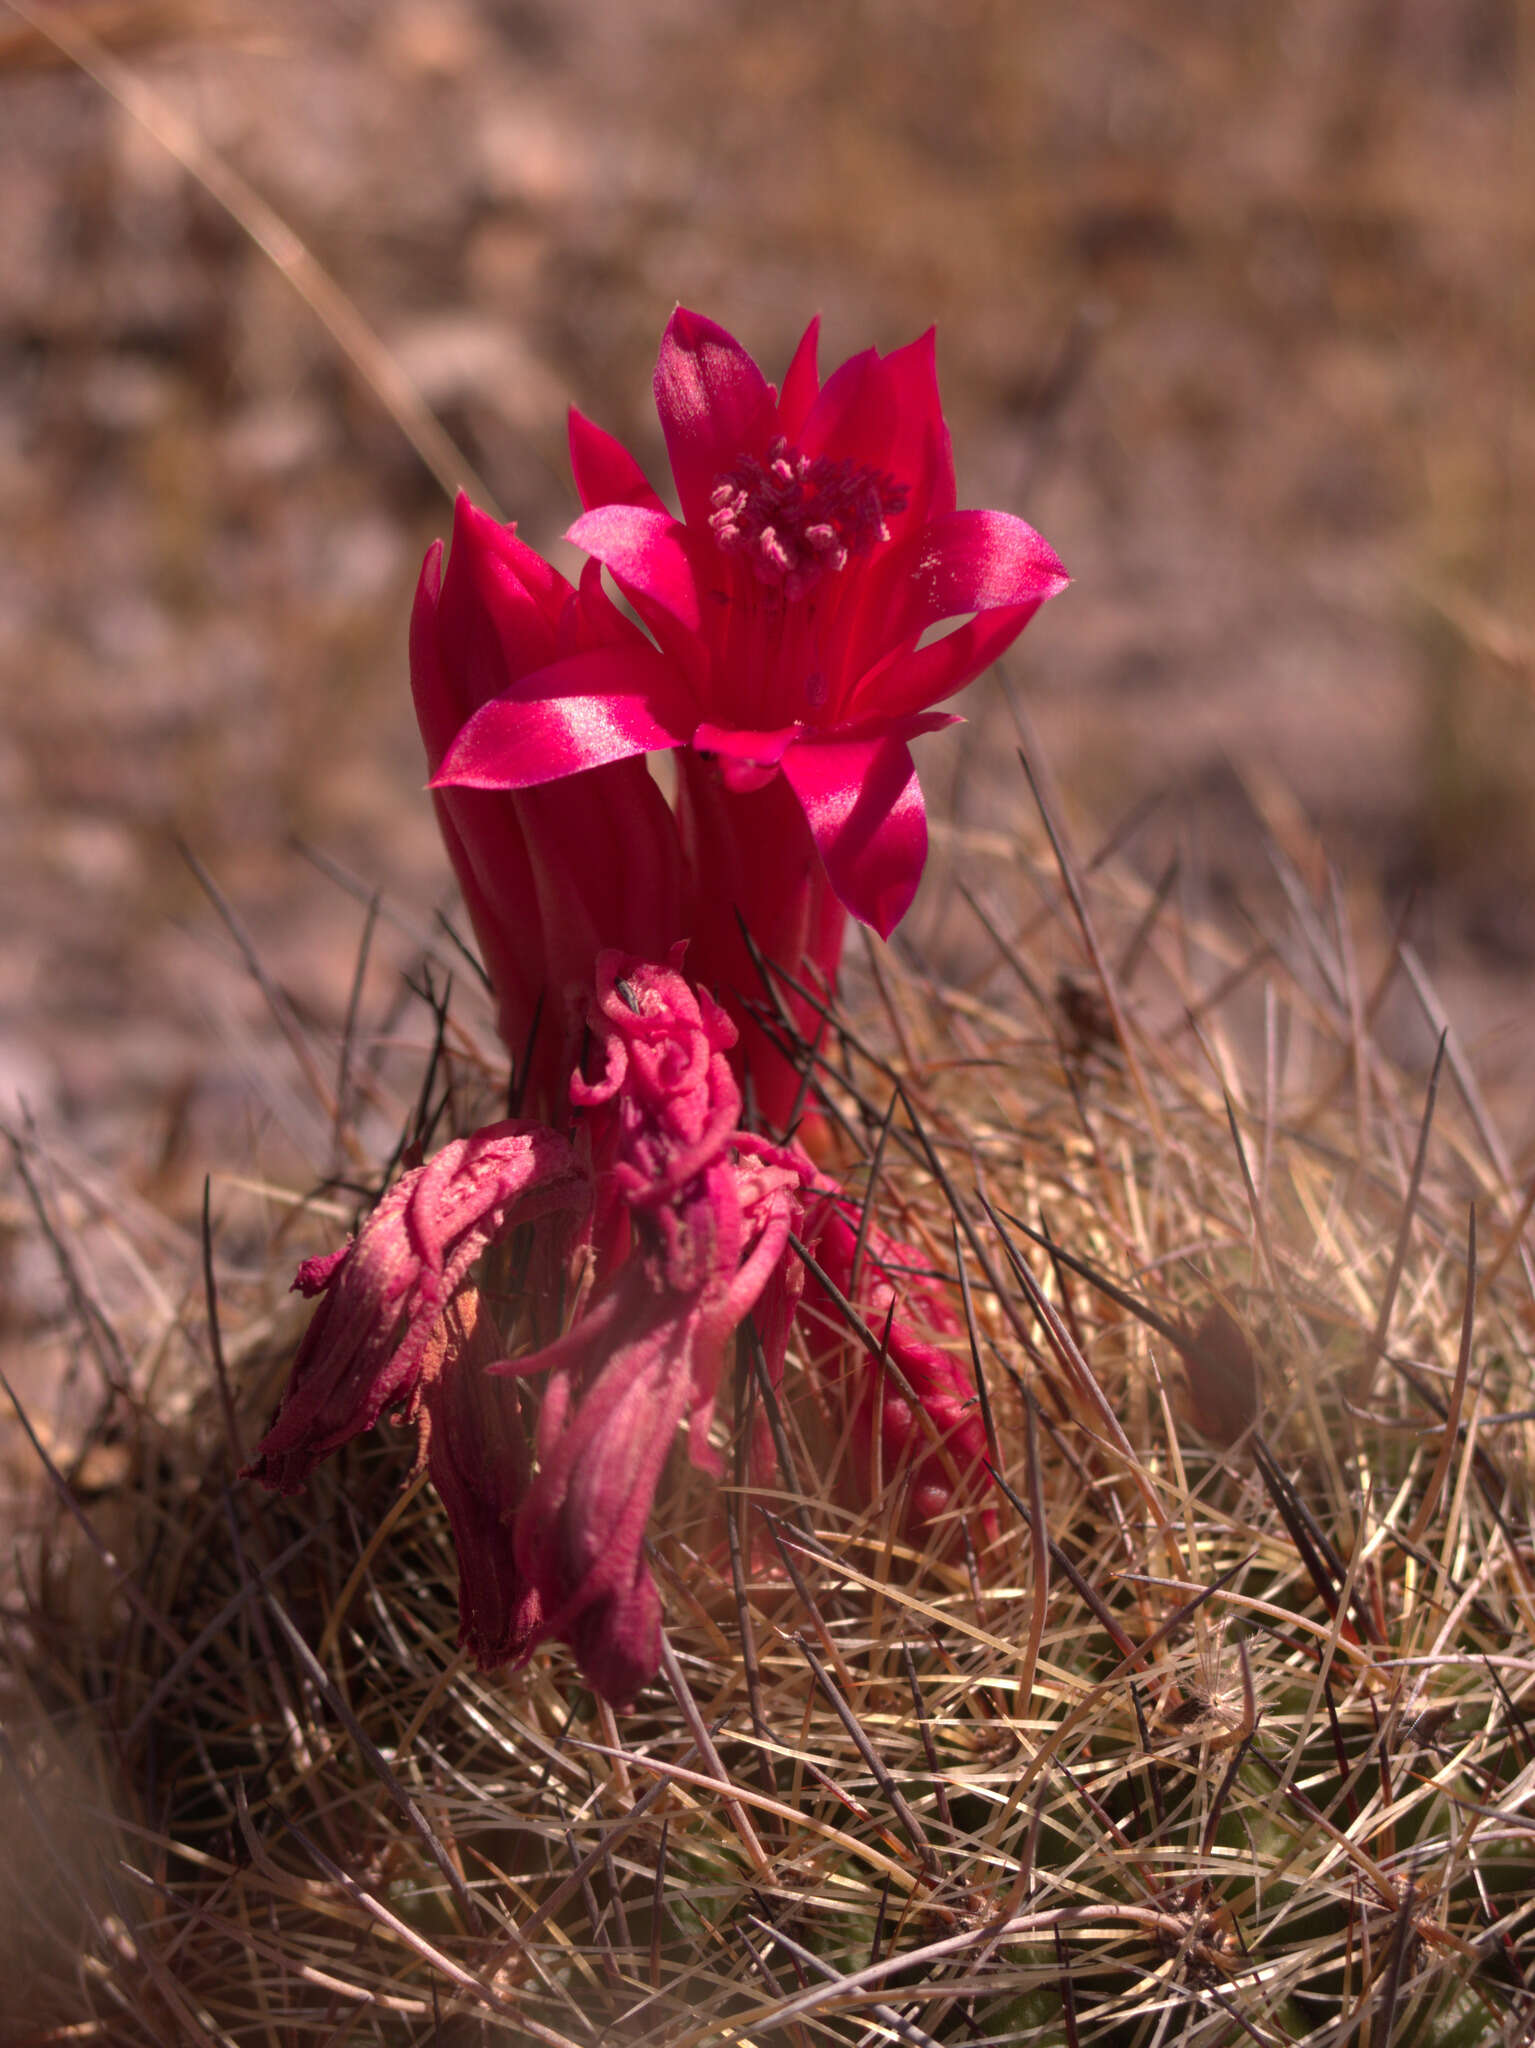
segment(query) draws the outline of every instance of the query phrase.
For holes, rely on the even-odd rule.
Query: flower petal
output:
[[[807,742],[789,748],[781,767],[799,800],[837,896],[849,911],[886,938],[909,908],[925,862],[927,843],[925,808],[910,750],[903,739],[880,736]]]
[[[423,1373],[427,1470],[447,1513],[459,1567],[459,1640],[485,1671],[524,1654],[538,1638],[541,1611],[537,1593],[516,1566],[513,1524],[530,1479],[530,1462],[516,1386],[484,1371],[499,1356],[498,1336],[474,1286],[468,1286],[454,1299],[438,1328],[437,1339],[446,1353],[441,1371]]]
[[[545,979],[549,1053],[569,1057],[571,1029],[579,1030],[579,1015],[566,1010],[567,992],[590,986],[593,963],[612,945],[660,958],[686,929],[684,864],[674,818],[643,757],[635,756],[498,799],[514,803],[524,828],[531,885],[522,923],[539,937],[537,957]],[[497,801],[486,792],[452,792],[454,805]],[[568,1078],[568,1067],[556,1077],[561,1087]],[[557,1014],[564,1014],[565,1029],[556,1029]]]
[[[755,362],[732,336],[708,318],[678,307],[664,334],[654,380],[655,398],[685,519],[703,529],[711,509],[711,494],[718,477],[744,455],[763,456],[777,428],[777,411],[771,390]]]
[[[571,1641],[587,1677],[613,1704],[624,1704],[654,1673],[659,1657],[659,1609],[643,1554],[645,1531],[663,1466],[691,1394],[690,1354],[699,1311],[688,1300],[660,1296],[634,1261],[621,1268],[612,1288],[557,1346],[518,1363],[520,1371],[553,1366],[538,1426],[539,1469],[518,1516],[515,1551],[519,1570],[541,1597],[543,1634]],[[586,1387],[583,1397],[571,1404],[575,1384]]]
[[[555,618],[572,588],[565,577],[516,534],[515,524],[504,524],[476,506],[460,490],[455,501],[452,556],[463,555],[459,567],[472,570],[471,584],[482,601],[493,601],[499,592],[512,603],[530,606],[543,619]]]
[[[799,343],[784,379],[779,404],[779,430],[793,443],[797,443],[810,410],[819,392],[820,384],[817,366],[817,356],[820,320],[818,314],[809,323]]]
[[[679,829],[694,870],[709,886],[699,887],[691,924],[689,970],[699,981],[722,995],[742,1036],[736,1072],[749,1076],[759,1116],[767,1126],[782,1129],[794,1113],[801,1080],[795,1065],[754,1018],[751,1000],[764,992],[763,961],[776,962],[797,979],[804,976],[834,985],[846,913],[830,885],[800,803],[785,776],[775,771],[752,792],[733,791],[725,779],[725,762],[686,747],[676,755]],[[806,1043],[814,1043],[825,1021],[788,985],[781,992]]]
[[[498,1027],[515,1058],[522,1058],[525,1040],[539,1011],[544,982],[532,863],[516,800],[501,792],[436,790],[432,793],[439,829],[453,867],[497,1003]]]
[[[429,550],[418,586],[411,630],[411,652],[417,711],[429,755],[440,754],[452,734],[479,705],[500,694],[523,674],[556,658],[559,628],[573,595],[570,584],[506,527],[475,508],[461,492],[455,506],[452,548],[444,571],[440,541]]]
[[[245,1471],[277,1491],[297,1492],[318,1460],[374,1425],[386,1407],[419,1400],[424,1370],[440,1368],[444,1355],[430,1352],[443,1315],[477,1257],[512,1225],[557,1209],[582,1208],[589,1197],[589,1179],[564,1139],[540,1125],[507,1120],[452,1142],[386,1191],[342,1257],[322,1267],[308,1260],[300,1270],[300,1289],[322,1288],[275,1417]]]
[[[915,341],[883,358],[871,349],[849,359],[827,380],[806,422],[800,442],[807,452],[888,472],[908,490],[907,508],[887,521],[897,539],[954,509],[955,486],[952,448],[938,393],[934,331],[930,329]]]
[[[523,789],[639,753],[683,745],[697,723],[697,710],[669,663],[649,646],[595,650],[559,661],[523,681],[516,694],[498,698],[480,708],[456,736],[430,786],[434,788]]]
[[[983,612],[925,647],[897,649],[861,678],[854,692],[850,708],[854,716],[906,714],[951,697],[984,672],[1013,643],[1044,600]]]
[[[441,539],[432,542],[424,559],[414,599],[409,630],[409,664],[415,709],[430,768],[434,769],[471,708],[461,697],[444,665],[437,627],[444,551]]]
[[[1038,604],[1062,592],[1071,580],[1051,545],[1024,520],[999,511],[968,510],[952,512],[931,522],[921,537],[911,586],[909,622],[921,628],[946,618],[1020,604]]]
[[[893,550],[879,561],[865,604],[866,621],[878,621],[885,653],[859,676],[845,709],[848,720],[906,713],[958,690],[1004,652],[1041,604],[1064,589],[1071,580],[1051,546],[1025,521],[997,511],[963,510],[935,520],[899,550]],[[913,644],[928,628],[968,613],[981,615],[924,649]]]
[[[655,1675],[660,1662],[662,1619],[660,1598],[643,1551],[636,1556],[629,1579],[579,1612],[569,1625],[568,1638],[582,1674],[594,1690],[612,1705],[626,1705]]]
[[[665,506],[628,450],[618,441],[572,406],[568,418],[569,443],[573,476],[583,507],[588,510],[608,504],[629,504],[664,513]]]
[[[573,524],[564,537],[606,565],[649,622],[649,608],[654,607],[693,636],[701,631],[701,617],[693,565],[685,543],[685,529],[662,509],[651,510],[641,506],[613,504],[586,513]]]

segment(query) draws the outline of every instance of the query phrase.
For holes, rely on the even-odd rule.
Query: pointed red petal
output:
[[[628,450],[616,439],[571,406],[568,421],[570,453],[574,479],[583,507],[589,510],[606,504],[629,504],[664,513],[665,506]]]
[[[935,520],[898,550],[883,555],[870,579],[862,616],[866,648],[871,626],[879,624],[876,645],[888,650],[859,676],[843,713],[850,720],[903,715],[959,690],[1002,653],[1041,605],[1071,581],[1051,546],[1024,521],[1003,512],[965,509]],[[920,650],[913,645],[927,629],[967,614],[979,615],[947,636]]]
[[[925,808],[910,750],[903,739],[882,736],[799,743],[787,751],[781,767],[798,797],[836,894],[849,911],[886,938],[909,908],[925,862],[927,843]]]
[[[443,666],[437,625],[442,578],[443,544],[439,539],[428,548],[417,585],[409,629],[409,667],[416,714],[429,765],[433,771],[471,707],[460,696]]]
[[[1071,579],[1049,543],[1022,519],[1000,511],[964,510],[933,520],[920,538],[903,625],[921,630],[946,618],[1008,606],[1040,603],[1062,592]]]
[[[697,636],[702,627],[695,576],[685,542],[685,529],[665,511],[614,503],[586,513],[570,527],[565,538],[607,566],[648,622],[650,607],[679,624],[686,633]]]
[[[1043,599],[982,613],[925,647],[893,653],[861,679],[852,698],[851,709],[853,717],[903,715],[949,698],[985,672],[1011,645],[1042,604]]]
[[[647,751],[683,745],[697,724],[697,711],[669,664],[649,646],[598,649],[560,661],[524,680],[517,691],[482,706],[459,732],[431,783],[434,788],[522,789]]]
[[[428,557],[433,573],[424,567],[412,627],[412,658],[439,667],[424,709],[418,689],[418,711],[429,750],[446,743],[442,727],[458,727],[477,706],[502,692],[528,671],[542,667],[556,656],[559,624],[573,595],[570,584],[508,528],[474,507],[462,493],[456,502],[452,544],[444,571],[439,544]]]
[[[817,360],[820,319],[818,314],[809,323],[799,343],[784,379],[778,410],[780,431],[793,443],[797,443],[807,417],[820,389]]]
[[[711,508],[711,493],[718,477],[744,455],[763,456],[777,429],[777,409],[770,389],[755,362],[732,336],[709,319],[678,307],[663,337],[654,383],[655,398],[685,518],[694,527],[705,528]]]
[[[955,506],[955,484],[951,441],[942,411],[937,384],[934,331],[881,359],[872,349],[850,359],[828,380],[806,422],[801,444],[807,451],[885,471],[908,488],[907,508],[888,520],[893,537],[916,531]]]

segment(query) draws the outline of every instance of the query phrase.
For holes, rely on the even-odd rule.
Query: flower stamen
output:
[[[766,463],[745,455],[715,481],[709,523],[721,548],[745,554],[757,579],[792,600],[802,596],[826,573],[841,571],[849,559],[890,538],[889,518],[907,507],[908,487],[889,474],[852,461],[806,456],[780,435],[771,445]]]

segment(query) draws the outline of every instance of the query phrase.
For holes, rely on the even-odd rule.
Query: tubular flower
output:
[[[1004,512],[957,509],[950,441],[938,398],[932,332],[887,356],[865,350],[821,385],[816,366],[817,322],[805,332],[779,394],[733,337],[702,316],[678,309],[664,335],[654,388],[683,516],[673,517],[624,448],[577,412],[571,415],[572,463],[585,511],[568,536],[608,570],[652,637],[523,670],[475,709],[442,758],[433,786],[456,791],[525,790],[654,749],[681,748],[679,818],[699,887],[692,970],[734,993],[758,985],[736,927],[740,918],[768,958],[797,973],[806,957],[833,983],[846,911],[887,936],[910,905],[926,855],[926,819],[909,740],[953,721],[930,707],[974,679],[1068,581],[1057,556],[1031,527]],[[926,646],[929,629],[965,621]]]
[[[928,1340],[898,1308],[901,1293],[918,1307],[932,1332],[953,1339],[963,1328],[951,1308],[935,1291],[902,1275],[921,1264],[920,1254],[871,1225],[857,1274],[857,1214],[846,1202],[832,1202],[821,1227],[816,1262],[844,1300],[855,1306],[884,1351],[876,1360],[848,1328],[836,1304],[808,1296],[801,1308],[813,1369],[851,1404],[851,1435],[858,1491],[864,1503],[898,1478],[903,1486],[902,1527],[919,1540],[931,1525],[956,1509],[970,1509],[989,1486],[988,1448],[975,1387],[963,1364]],[[993,1518],[986,1510],[981,1521],[988,1530]]]
[[[735,1038],[728,1017],[676,971],[609,953],[600,962],[591,1029],[601,1070],[595,1079],[573,1078],[570,1096],[590,1115],[597,1187],[598,1285],[567,1335],[529,1357],[499,1365],[500,1373],[547,1374],[536,1439],[539,1468],[518,1515],[515,1560],[542,1603],[541,1633],[569,1641],[588,1680],[609,1700],[624,1701],[654,1674],[659,1658],[660,1607],[642,1546],[652,1502],[676,1428],[686,1418],[692,1462],[715,1473],[720,1463],[708,1440],[727,1340],[764,1295],[780,1364],[798,1270],[787,1244],[814,1172],[802,1158],[737,1129],[742,1100],[726,1056]]]
[[[497,789],[438,787],[434,792],[438,818],[498,1002],[499,1029],[521,1071],[521,1105],[561,1118],[563,1084],[599,950],[614,945],[659,957],[685,932],[682,855],[675,821],[642,759],[628,757],[572,775],[557,788]],[[522,541],[459,496],[446,570],[440,541],[427,554],[417,591],[410,635],[412,687],[428,764],[434,775],[458,735],[477,710],[539,672],[585,676],[596,688],[611,683],[615,658],[641,673],[657,658],[642,634],[607,600],[594,565],[576,590]]]

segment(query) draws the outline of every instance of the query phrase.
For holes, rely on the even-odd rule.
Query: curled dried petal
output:
[[[903,1484],[902,1525],[915,1538],[954,1510],[970,1508],[989,1486],[986,1438],[974,1384],[964,1364],[924,1336],[901,1309],[902,1299],[919,1304],[931,1329],[952,1337],[960,1327],[954,1312],[933,1287],[912,1272],[923,1264],[918,1253],[871,1225],[866,1232],[861,1270],[854,1272],[858,1233],[847,1203],[832,1202],[822,1224],[816,1260],[837,1291],[859,1311],[884,1349],[875,1359],[824,1294],[812,1286],[800,1314],[808,1329],[812,1365],[825,1384],[850,1401],[857,1488],[865,1504],[873,1499],[877,1481]]]
[[[579,1210],[590,1200],[588,1179],[565,1139],[539,1125],[507,1121],[455,1141],[388,1189],[351,1243],[325,1258],[303,1262],[295,1285],[320,1299],[292,1367],[278,1413],[246,1471],[277,1491],[294,1493],[322,1458],[374,1425],[384,1410],[403,1403],[414,1414],[435,1329],[481,1251],[515,1224],[554,1210]]]

